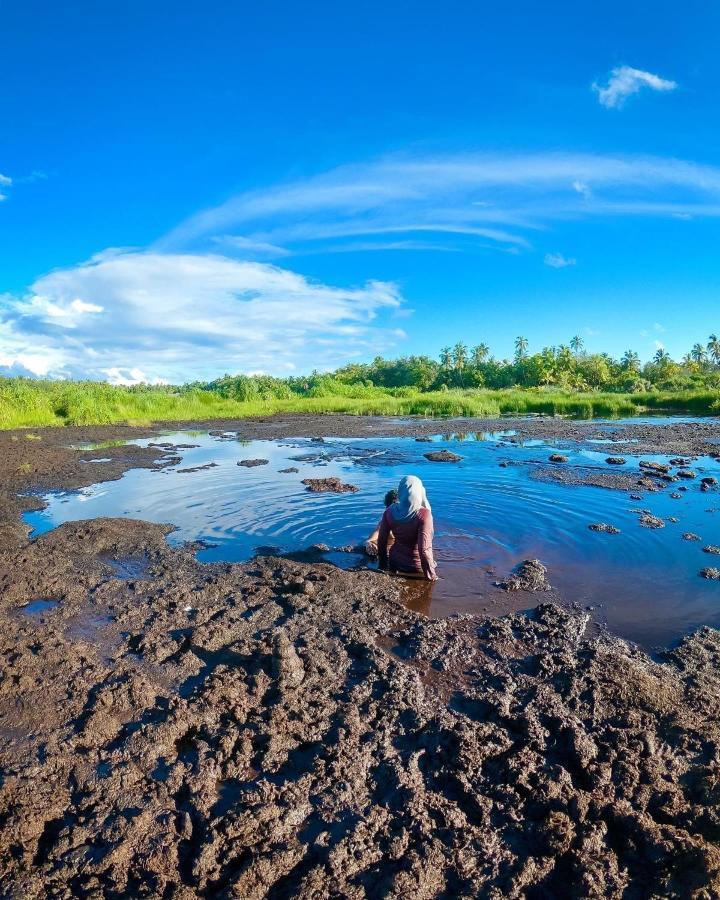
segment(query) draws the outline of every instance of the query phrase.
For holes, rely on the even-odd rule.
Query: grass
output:
[[[615,393],[566,393],[543,389],[482,390],[478,389],[421,392],[410,388],[384,389],[362,385],[348,387],[341,393],[302,395],[280,398],[269,395],[244,401],[225,398],[213,391],[196,388],[119,387],[97,382],[56,382],[20,379],[0,379],[0,429],[33,428],[44,426],[118,424],[147,424],[166,421],[185,421],[262,416],[278,413],[299,413],[444,417],[453,416],[495,417],[504,413],[527,414],[560,414],[586,418],[630,416],[646,410],[707,414],[720,413],[720,391],[705,391],[680,393],[660,392],[631,394]],[[38,439],[37,435],[28,431],[27,439]]]

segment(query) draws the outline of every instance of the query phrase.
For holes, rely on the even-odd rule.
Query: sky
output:
[[[437,354],[443,345],[487,343],[498,358],[511,356],[516,335],[527,336],[531,351],[581,335],[589,352],[636,350],[646,360],[661,346],[677,357],[720,328],[720,53],[720,2],[517,1],[512,4],[383,0],[362,3],[133,0],[117,3],[0,0],[0,374],[103,379],[116,383],[208,380],[226,373],[300,374],[384,355]]]

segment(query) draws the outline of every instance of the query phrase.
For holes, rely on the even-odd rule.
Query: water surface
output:
[[[335,548],[361,543],[381,517],[383,494],[405,474],[416,474],[425,481],[435,517],[437,558],[442,579],[433,589],[430,615],[483,611],[498,595],[492,583],[524,558],[537,557],[549,567],[551,581],[565,599],[586,606],[613,631],[647,646],[665,645],[703,624],[720,626],[720,584],[699,578],[699,570],[719,560],[701,551],[706,544],[720,544],[720,493],[700,491],[699,476],[677,500],[670,497],[677,483],[660,493],[641,492],[643,501],[632,501],[625,492],[586,486],[569,486],[536,480],[532,475],[556,449],[569,457],[568,465],[607,467],[605,456],[619,451],[629,462],[612,470],[640,472],[631,445],[594,444],[581,448],[555,441],[530,440],[521,445],[508,443],[512,431],[491,433],[438,435],[430,445],[410,438],[255,441],[226,440],[203,433],[176,433],[158,440],[200,446],[167,453],[182,456],[182,462],[167,469],[128,471],[121,479],[70,492],[47,494],[48,508],[25,515],[37,535],[66,521],[103,516],[125,516],[178,526],[168,540],[174,544],[201,539],[209,544],[198,554],[202,561],[242,561],[264,547],[292,553],[321,542]],[[355,494],[311,494],[301,483],[302,479],[337,476],[361,489]],[[442,446],[464,457],[460,463],[432,463],[422,454]],[[345,568],[367,563],[362,555],[333,550],[325,558]],[[637,511],[641,507],[666,520],[665,528],[655,531],[640,527]],[[720,476],[720,462],[705,457],[691,463],[696,472]],[[620,535],[597,534],[587,528],[593,522],[609,522],[622,530]],[[241,459],[267,458],[269,464],[248,469],[237,465]],[[683,541],[683,532],[696,532],[701,542]],[[298,473],[278,472],[293,466]]]

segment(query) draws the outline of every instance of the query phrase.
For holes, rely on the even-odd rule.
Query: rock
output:
[[[662,490],[662,487],[660,486],[650,478],[644,477],[637,480],[637,485],[650,492],[656,492]]]
[[[447,450],[443,450],[439,451],[434,451],[424,454],[425,458],[430,461],[445,462],[456,462],[462,460],[463,457]]]
[[[606,463],[612,465],[626,465],[626,460],[624,457],[616,456],[611,456],[606,459]]]
[[[299,469],[295,467],[289,467],[284,469],[278,470],[280,474],[298,473]]]
[[[676,472],[678,478],[689,479],[694,479],[697,477],[697,473],[695,471],[688,469],[681,469]]]
[[[266,465],[270,462],[266,459],[247,459],[245,460],[241,460],[237,462],[237,466],[246,467],[248,468]]]
[[[713,476],[706,476],[701,479],[701,490],[706,492],[717,486],[718,482],[717,478]]]
[[[516,591],[520,590],[532,592],[550,590],[551,586],[547,579],[547,569],[538,559],[526,560],[519,564],[506,580],[494,583],[499,587],[509,591]]]
[[[687,532],[682,535],[683,539],[687,541],[700,541],[701,537],[693,532]]]
[[[615,526],[607,523],[593,523],[588,526],[589,529],[593,531],[611,534],[617,534],[621,533],[619,529]]]
[[[700,571],[699,575],[704,578],[710,580],[720,580],[720,569],[715,567],[706,567]]]
[[[211,462],[206,464],[182,469],[177,469],[177,474],[188,473],[192,473],[200,471],[207,470],[212,468],[217,467],[218,464],[214,462]]]
[[[662,519],[651,514],[645,513],[639,519],[641,526],[653,529],[659,529],[664,527],[665,523]]]
[[[673,466],[685,467],[689,465],[690,460],[680,457],[676,457],[669,460],[669,464]]]
[[[708,545],[702,548],[703,552],[714,555],[720,555],[720,547],[715,545]]]
[[[340,478],[334,477],[319,479],[304,479],[302,482],[306,487],[309,492],[320,493],[330,492],[331,493],[354,493],[359,491],[359,488],[350,484],[343,483]]]
[[[683,498],[681,493],[677,491],[673,491],[669,496],[673,499],[679,499]]]
[[[417,442],[421,442],[425,443],[432,442],[432,438],[431,438],[427,436],[419,436],[415,438],[416,443]]]
[[[652,472],[664,474],[668,474],[670,470],[670,466],[669,465],[651,461],[641,460],[638,465],[642,468]]]
[[[630,495],[630,499],[637,501],[641,501],[643,498],[641,495],[632,493]]]
[[[330,552],[330,548],[327,544],[323,543],[318,543],[311,545],[309,549],[314,552],[319,553],[325,553]]]
[[[666,521],[670,522],[671,523],[675,523],[680,522],[678,518],[674,516],[668,516]]]
[[[565,455],[557,453],[555,453],[549,456],[549,461],[556,463],[563,463],[568,462],[569,457]]]

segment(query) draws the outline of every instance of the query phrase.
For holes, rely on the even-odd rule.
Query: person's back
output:
[[[413,476],[406,476],[399,484],[399,501],[386,509],[381,522],[378,539],[378,550],[380,567],[408,574],[422,574],[429,580],[436,580],[432,543],[433,535],[433,521],[432,514],[421,480]],[[394,542],[388,553],[388,545],[391,534],[394,538]]]

